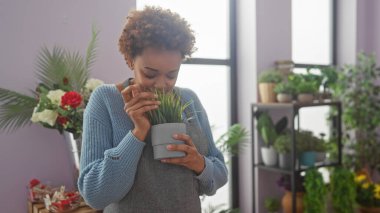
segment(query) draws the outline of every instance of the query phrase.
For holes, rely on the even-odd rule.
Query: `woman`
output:
[[[211,195],[227,182],[227,171],[222,154],[215,146],[206,113],[197,97],[191,90],[178,88],[175,85],[182,60],[190,55],[194,50],[195,37],[188,23],[177,14],[155,7],[147,7],[141,11],[135,11],[130,14],[119,41],[119,47],[128,65],[134,73],[134,78],[115,85],[104,85],[96,89],[93,93],[85,111],[80,176],[78,182],[79,190],[88,204],[97,209],[102,209],[107,212],[201,212],[199,196],[203,194]],[[149,131],[151,125],[145,113],[158,107],[160,103],[152,92],[146,92],[145,88],[180,92],[183,101],[193,101],[187,109],[187,134],[175,134],[172,138],[184,141],[184,145],[170,145],[166,149],[176,151],[182,151],[186,153],[185,157],[158,160],[154,160]]]

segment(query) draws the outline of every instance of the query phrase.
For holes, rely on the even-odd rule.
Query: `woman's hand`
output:
[[[138,85],[130,85],[121,91],[125,104],[124,109],[131,119],[135,127],[132,132],[140,141],[144,141],[147,134],[151,126],[151,125],[145,113],[151,110],[157,109],[160,102],[156,100],[155,94],[151,92],[146,92],[142,91]]]
[[[186,143],[177,145],[175,144],[169,145],[168,144],[167,149],[171,151],[182,151],[186,153],[186,157],[174,158],[166,159],[162,159],[161,162],[173,164],[180,165],[184,166],[192,170],[198,175],[202,173],[205,167],[205,162],[204,158],[198,151],[193,143],[191,138],[189,135],[185,134],[177,134],[173,135],[174,139],[183,141]]]

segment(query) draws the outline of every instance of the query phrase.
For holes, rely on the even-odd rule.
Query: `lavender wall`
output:
[[[34,73],[35,62],[38,51],[44,45],[50,48],[56,44],[72,51],[78,50],[84,55],[88,43],[91,37],[91,25],[95,23],[100,31],[98,46],[98,56],[91,76],[101,79],[107,83],[113,83],[129,77],[131,74],[118,50],[117,42],[128,11],[135,7],[135,1],[115,0],[111,2],[98,0],[86,0],[78,1],[72,0],[62,1],[40,0],[31,1],[23,0],[0,0],[0,87],[9,89],[28,94],[28,89],[34,89],[37,83]],[[69,164],[69,152],[61,135],[56,130],[50,130],[35,124],[11,133],[0,132],[0,202],[1,212],[26,212],[27,203],[26,185],[31,178],[37,178],[43,181],[49,181],[53,184],[64,184],[73,189],[73,181],[71,168]]]

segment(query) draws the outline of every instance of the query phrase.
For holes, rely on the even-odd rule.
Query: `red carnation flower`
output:
[[[29,187],[32,188],[38,185],[39,183],[40,185],[40,181],[37,179],[32,179],[29,183]]]
[[[81,103],[82,102],[82,98],[80,94],[74,91],[71,91],[64,94],[61,99],[61,107],[65,109],[66,109],[67,106],[69,106],[73,108],[77,108]]]
[[[58,116],[57,119],[57,123],[63,126],[64,125],[70,120],[66,117],[62,116]]]

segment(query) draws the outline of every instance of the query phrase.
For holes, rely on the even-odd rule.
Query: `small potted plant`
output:
[[[274,144],[274,148],[279,155],[279,167],[285,169],[289,169],[291,166],[291,158],[290,154],[292,141],[291,135],[288,133],[280,135],[277,139],[276,139]]]
[[[285,117],[281,118],[275,125],[270,115],[266,112],[261,112],[257,114],[257,125],[258,131],[265,145],[261,147],[261,153],[264,165],[271,166],[275,166],[277,163],[277,154],[273,146],[274,143],[278,135],[282,133],[285,129],[287,125],[287,118]]]
[[[278,84],[277,84],[274,89],[274,92],[278,95],[276,96],[278,101],[278,102],[283,103],[288,103],[292,102],[293,98],[293,94],[295,94],[295,89],[293,85],[289,83],[283,82]]]
[[[327,189],[325,183],[324,183],[322,175],[317,169],[313,168],[306,171],[305,180],[304,184],[306,192],[304,198],[305,209],[305,213],[322,213],[326,212],[326,199]]]
[[[262,72],[259,77],[259,90],[260,94],[261,102],[266,103],[272,103],[276,102],[276,96],[274,90],[275,86],[282,81],[282,76],[278,71],[274,70],[269,70]]]
[[[297,149],[299,156],[299,160],[301,165],[308,166],[310,167],[314,165],[316,161],[315,142],[319,139],[314,136],[313,135],[311,131],[308,131],[302,130],[298,132],[297,131],[296,136]]]
[[[302,81],[297,85],[296,91],[297,89],[297,100],[301,103],[305,104],[312,103],[314,99],[314,95],[317,91],[318,90],[315,85],[312,82]]]
[[[279,211],[280,207],[280,203],[278,199],[270,197],[266,198],[264,203],[265,207],[268,212],[269,213],[277,213]]]
[[[284,189],[286,191],[285,192],[281,200],[281,202],[282,208],[284,213],[292,213],[293,211],[292,198],[293,198],[292,194],[291,177],[290,175],[282,175],[277,181],[278,186]],[[295,188],[296,196],[295,194],[296,202],[296,211],[297,213],[302,212],[304,211],[304,207],[303,200],[305,189],[303,183],[304,185],[304,176],[301,176],[300,173],[296,173],[295,176]]]
[[[170,151],[166,148],[168,144],[183,144],[185,142],[173,139],[173,134],[186,133],[186,125],[183,120],[182,116],[185,109],[189,106],[190,102],[183,104],[179,95],[174,92],[168,92],[160,91],[156,90],[157,99],[160,103],[159,107],[155,110],[153,110],[148,113],[147,114],[152,126],[151,129],[151,136],[154,155],[154,159],[158,160],[166,158],[182,157],[186,155],[184,152],[176,151]]]

